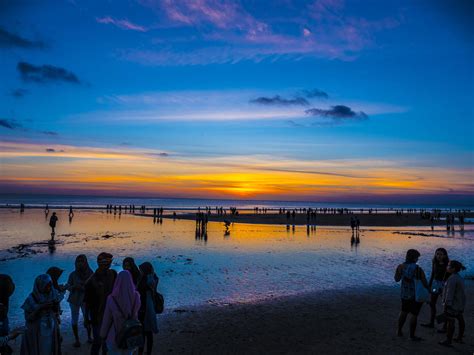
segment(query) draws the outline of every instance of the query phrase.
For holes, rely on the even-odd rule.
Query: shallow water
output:
[[[191,221],[164,219],[162,223],[154,223],[153,219],[124,214],[115,216],[101,211],[77,211],[69,224],[67,211],[58,211],[59,220],[56,235],[57,244],[54,252],[49,252],[47,244],[34,244],[49,240],[50,228],[42,210],[27,210],[22,215],[16,210],[0,209],[0,259],[10,259],[0,262],[0,272],[10,274],[16,283],[16,290],[11,300],[10,316],[13,323],[22,322],[21,304],[31,290],[34,278],[52,265],[66,269],[59,283],[66,283],[68,274],[73,270],[75,256],[80,253],[86,254],[92,267],[96,267],[95,258],[100,251],[107,251],[114,255],[113,267],[119,271],[124,257],[133,256],[138,264],[144,261],[152,262],[160,278],[159,290],[165,295],[167,309],[212,303],[219,304],[252,301],[310,291],[319,291],[378,285],[395,285],[392,275],[397,264],[402,262],[407,249],[416,247],[421,253],[420,265],[429,273],[431,256],[436,248],[445,247],[453,258],[461,260],[468,268],[468,274],[474,265],[474,229],[468,225],[463,233],[458,231],[449,235],[441,227],[432,231],[427,227],[383,228],[362,229],[359,244],[351,243],[351,230],[343,227],[323,227],[308,231],[304,226],[287,230],[286,226],[268,225],[234,224],[225,236],[223,223],[209,223],[207,240],[195,239],[195,223]],[[69,309],[65,300],[62,306],[65,318],[69,318]],[[12,248],[22,243],[28,245],[20,251]]]

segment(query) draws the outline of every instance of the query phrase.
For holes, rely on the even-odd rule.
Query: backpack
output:
[[[121,327],[116,334],[115,341],[119,349],[127,350],[131,350],[139,347],[143,347],[144,343],[143,330],[142,324],[137,320],[132,318],[131,313],[127,318],[116,301],[113,297],[111,297],[122,316],[125,320]],[[135,302],[132,306],[132,312],[135,305]]]

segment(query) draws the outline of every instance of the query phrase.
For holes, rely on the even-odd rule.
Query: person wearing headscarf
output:
[[[88,320],[84,302],[85,285],[88,279],[92,276],[93,272],[88,263],[86,255],[82,254],[76,257],[75,264],[75,270],[69,276],[67,284],[69,295],[67,300],[70,305],[71,313],[71,320],[72,328],[75,339],[74,347],[80,347],[80,343],[78,329],[79,311],[82,310],[84,325],[87,331],[88,341],[92,343],[91,328]]]
[[[60,342],[59,325],[56,310],[62,299],[62,295],[54,288],[51,278],[48,274],[43,274],[36,277],[33,290],[27,298],[21,308],[24,310],[26,325],[26,330],[22,338],[21,351],[21,355],[55,355],[60,354]]]
[[[91,349],[91,355],[98,355],[101,348],[104,349],[104,344],[100,336],[100,330],[106,304],[107,298],[112,292],[117,275],[116,271],[110,269],[113,259],[113,255],[103,252],[98,255],[97,260],[98,268],[88,280],[85,285],[84,302],[86,306],[87,320],[88,318],[92,326],[93,338],[93,343]]]
[[[139,319],[143,326],[144,336],[146,343],[147,354],[152,354],[153,342],[153,334],[158,333],[158,328],[154,303],[154,300],[156,296],[156,291],[159,281],[159,279],[155,273],[152,264],[148,262],[144,262],[139,267],[142,276],[138,284],[137,289],[140,295],[141,305],[138,315]],[[139,354],[143,354],[144,348],[139,348]]]
[[[123,266],[122,264],[123,269],[129,271],[132,277],[134,285],[136,286],[137,285],[141,275],[140,271],[132,257],[126,257],[123,261]]]
[[[108,296],[101,328],[100,333],[101,337],[106,339],[107,348],[114,353],[121,354],[132,354],[134,350],[130,350],[120,351],[116,342],[116,337],[117,331],[121,329],[128,315],[132,319],[138,320],[138,313],[141,304],[140,300],[140,296],[133,283],[133,279],[129,271],[123,270],[118,275],[112,293]]]

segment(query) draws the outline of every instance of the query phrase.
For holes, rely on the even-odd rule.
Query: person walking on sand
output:
[[[429,328],[434,328],[435,321],[436,315],[436,306],[438,298],[442,294],[444,285],[447,279],[450,275],[446,269],[449,262],[449,258],[446,249],[442,248],[438,248],[435,252],[432,262],[432,269],[429,282],[429,289],[431,294],[430,299],[430,309],[431,307],[430,321],[427,323],[421,324],[421,326]]]
[[[26,325],[26,330],[22,338],[20,354],[24,355],[55,355],[60,354],[60,342],[59,323],[56,314],[57,309],[62,297],[53,286],[53,283],[50,276],[45,273],[36,277],[33,290],[27,298],[21,308],[24,310]]]
[[[49,226],[53,229],[52,230],[51,236],[54,237],[55,233],[55,231],[56,225],[58,221],[58,216],[57,218],[56,212],[53,212],[49,222]]]
[[[92,276],[93,272],[88,263],[87,257],[83,254],[76,256],[75,265],[75,269],[69,276],[67,284],[67,287],[69,294],[67,301],[69,303],[71,311],[71,323],[75,341],[73,346],[77,348],[81,345],[78,332],[78,323],[80,310],[82,310],[84,326],[86,328],[88,337],[88,342],[92,344],[91,327],[87,314],[84,301],[85,285],[88,279]]]
[[[401,281],[401,311],[399,315],[398,324],[397,335],[401,337],[403,334],[402,330],[409,313],[411,314],[410,327],[410,339],[414,341],[419,341],[423,339],[419,338],[415,334],[417,323],[417,318],[423,304],[423,302],[417,302],[415,295],[415,279],[420,279],[425,287],[428,288],[428,284],[423,270],[417,264],[420,254],[416,249],[409,249],[406,254],[406,258],[405,262],[399,265],[396,270],[394,278],[396,282]]]
[[[450,275],[447,280],[442,295],[442,301],[447,322],[447,339],[439,343],[440,344],[446,346],[451,346],[455,330],[455,321],[457,318],[459,325],[458,337],[453,340],[459,343],[463,343],[463,338],[465,327],[465,323],[463,315],[466,301],[464,282],[463,278],[459,274],[460,271],[465,270],[465,267],[459,261],[451,260],[449,262],[446,270]]]
[[[93,339],[93,343],[91,349],[91,355],[98,355],[102,347],[102,353],[106,353],[105,349],[105,345],[100,336],[100,331],[106,305],[107,298],[112,292],[117,274],[115,270],[111,270],[110,267],[113,259],[113,255],[103,252],[98,255],[97,260],[98,268],[92,276],[88,280],[85,285],[85,289],[84,300],[86,307],[87,318],[89,319],[92,327]]]
[[[131,257],[126,257],[123,261],[122,265],[123,269],[129,271],[132,276],[133,281],[135,286],[137,285],[141,275],[140,271],[135,262],[135,260]]]
[[[133,283],[132,277],[129,271],[123,270],[118,275],[112,293],[108,296],[100,332],[101,337],[106,340],[107,347],[110,354],[133,354],[136,348],[127,346],[125,350],[118,342],[122,342],[122,339],[119,339],[121,334],[126,334],[122,332],[124,325],[130,320],[136,320],[138,323],[138,312],[141,305],[140,296]],[[143,340],[142,336],[139,332],[138,337]]]
[[[153,344],[153,335],[158,333],[158,329],[155,306],[156,296],[159,279],[155,273],[152,264],[148,262],[144,262],[139,266],[142,276],[138,285],[137,289],[140,295],[141,305],[138,315],[139,319],[143,326],[143,332],[147,347],[146,354],[152,354]],[[139,347],[139,355],[143,354],[144,350],[144,347]]]

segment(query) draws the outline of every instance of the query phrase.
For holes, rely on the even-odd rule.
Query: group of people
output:
[[[111,354],[130,354],[137,350],[139,354],[144,354],[146,344],[146,353],[151,355],[153,346],[153,336],[158,330],[156,314],[163,312],[163,297],[157,291],[159,280],[151,263],[145,262],[137,266],[133,258],[128,257],[123,260],[123,270],[117,273],[111,266],[113,258],[111,254],[103,252],[98,255],[97,260],[98,267],[95,272],[90,267],[86,256],[82,254],[77,256],[75,262],[75,268],[64,285],[59,283],[63,270],[57,267],[51,267],[44,273],[35,278],[32,292],[28,296],[21,307],[25,317],[25,326],[11,331],[8,320],[9,300],[15,289],[14,281],[7,275],[0,275],[0,354],[11,354],[11,349],[7,343],[22,334],[21,354],[28,355],[61,354],[62,339],[60,329],[61,313],[61,302],[68,292],[67,300],[71,311],[71,325],[75,340],[73,346],[81,347],[78,324],[81,311],[87,333],[88,341],[91,345],[90,354],[106,353]]]
[[[459,272],[466,269],[461,262],[449,259],[447,250],[439,247],[435,252],[432,262],[432,268],[429,280],[427,280],[423,269],[417,264],[420,254],[416,249],[409,249],[406,254],[405,262],[397,266],[394,278],[396,282],[401,282],[401,310],[398,321],[397,336],[403,336],[403,327],[409,314],[411,315],[409,335],[411,340],[418,341],[423,340],[416,335],[417,319],[424,302],[430,304],[430,317],[429,321],[420,325],[429,328],[435,328],[435,320],[443,326],[437,332],[446,333],[446,339],[438,343],[444,346],[451,346],[454,341],[462,344],[465,327],[463,314],[466,302],[464,282]],[[437,316],[437,303],[441,296],[442,312]],[[454,338],[456,320],[459,326],[458,335]]]

